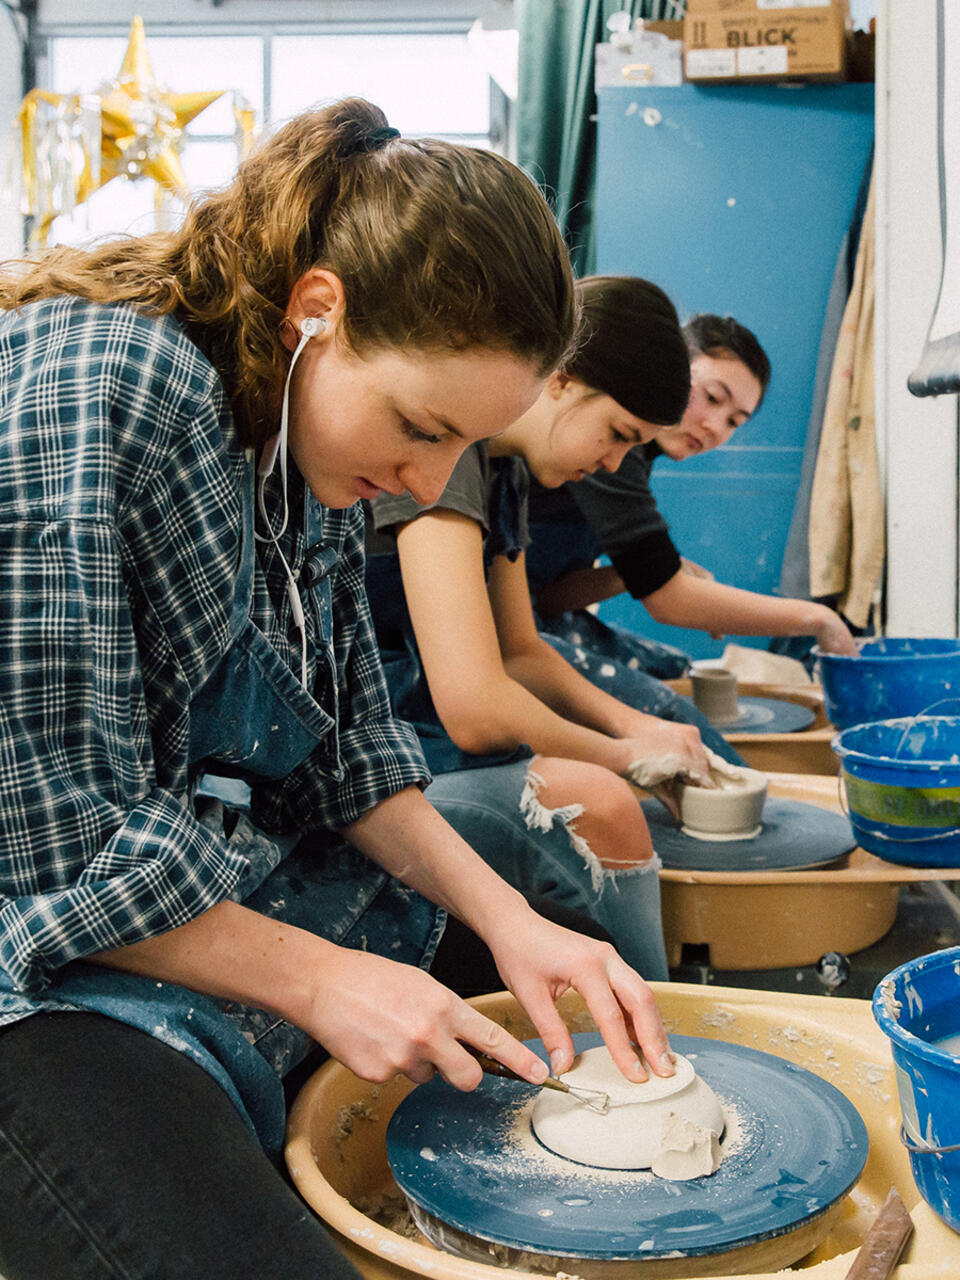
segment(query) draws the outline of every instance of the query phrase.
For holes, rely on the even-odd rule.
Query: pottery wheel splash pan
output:
[[[651,798],[642,800],[641,805],[650,829],[653,845],[666,868],[674,870],[724,871],[798,870],[828,865],[857,846],[849,821],[844,815],[833,813],[818,806],[795,800],[768,796],[764,806],[762,828],[758,835],[750,839],[725,841],[709,841],[688,835],[682,831],[660,802]]]
[[[670,1040],[718,1095],[727,1119],[723,1162],[715,1174],[685,1182],[661,1180],[648,1171],[610,1171],[582,1165],[549,1152],[532,1134],[530,1117],[537,1088],[486,1076],[476,1090],[464,1094],[438,1078],[413,1090],[393,1113],[386,1135],[389,1164],[419,1226],[433,1242],[450,1248],[449,1227],[471,1240],[564,1258],[640,1261],[721,1253],[790,1233],[822,1215],[851,1189],[862,1171],[868,1152],[867,1132],[858,1111],[840,1091],[816,1075],[785,1060],[740,1045],[676,1035]],[[603,1042],[597,1032],[573,1036],[578,1053]],[[527,1042],[546,1061],[540,1040]]]
[[[738,701],[739,714],[736,720],[714,724],[714,728],[721,733],[784,733],[797,732],[809,728],[815,720],[815,712],[812,708],[788,700],[748,696],[739,696]],[[695,705],[691,697],[683,695],[684,700],[691,705]]]

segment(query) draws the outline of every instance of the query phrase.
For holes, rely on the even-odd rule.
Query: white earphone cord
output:
[[[254,533],[255,539],[262,542],[272,542],[283,566],[287,579],[287,593],[294,621],[301,638],[301,684],[307,689],[307,643],[305,619],[302,601],[296,581],[279,545],[279,539],[287,528],[289,514],[287,488],[287,447],[289,408],[289,388],[294,367],[307,342],[324,328],[322,320],[308,316],[301,324],[301,336],[291,359],[284,385],[279,432],[264,444],[257,470],[257,503],[267,534]],[[283,503],[283,517],[279,531],[272,528],[265,501],[265,482],[273,469],[279,454]]]

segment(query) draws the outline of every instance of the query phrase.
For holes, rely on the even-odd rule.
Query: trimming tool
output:
[[[580,1101],[586,1106],[599,1114],[604,1115],[608,1114],[610,1103],[609,1095],[601,1091],[587,1089],[577,1086],[572,1086],[556,1077],[548,1076],[542,1083],[542,1087],[566,1093]],[[468,1045],[462,1046],[477,1060],[485,1074],[518,1081],[529,1086],[531,1082],[495,1059]]]

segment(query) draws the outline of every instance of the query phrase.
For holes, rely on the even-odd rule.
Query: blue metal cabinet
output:
[[[684,318],[699,310],[732,314],[755,331],[771,358],[774,376],[761,412],[719,451],[678,464],[662,458],[654,468],[654,490],[680,552],[708,568],[721,580],[750,589],[772,593],[778,580],[800,471],[812,396],[821,328],[838,251],[851,217],[873,137],[873,84],[844,85],[620,87],[599,90],[597,205],[597,271],[643,275],[664,287]],[[623,595],[601,606],[602,617],[680,646],[697,657],[718,655],[722,646],[700,632],[657,626],[640,604]]]

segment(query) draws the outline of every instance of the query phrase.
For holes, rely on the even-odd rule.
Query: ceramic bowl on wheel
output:
[[[714,774],[718,784],[714,789],[684,783],[679,789],[678,800],[681,824],[686,833],[704,839],[742,839],[759,833],[762,825],[762,816],[767,790],[767,776],[762,772],[747,768],[738,768],[727,773]]]

